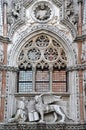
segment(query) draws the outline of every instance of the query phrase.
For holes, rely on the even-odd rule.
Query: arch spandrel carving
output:
[[[46,0],[42,2],[43,1],[36,1],[36,2],[33,0],[27,1],[27,2],[23,0],[22,2],[21,0],[19,5],[18,3],[20,2],[16,1],[13,5],[13,9],[12,7],[11,12],[9,10],[8,17],[9,15],[8,20],[8,22],[10,26],[9,27],[9,36],[11,39],[14,34],[21,26],[22,25],[24,29],[24,25],[25,25],[30,28],[31,28],[35,25],[48,23],[46,24],[49,25],[54,25],[58,27],[61,25],[57,23],[59,22],[58,21],[64,25],[65,25],[66,29],[67,27],[74,39],[76,36],[76,29],[75,25],[72,24],[72,22],[66,19],[66,13],[62,14],[62,12],[66,12],[67,11],[63,10],[65,5],[61,0],[55,1],[57,0],[48,1]],[[45,10],[41,10],[40,8],[40,4],[43,4],[42,3],[49,8],[47,11],[45,7]],[[44,19],[39,17],[40,16],[40,12],[44,11],[44,13],[41,13],[45,15],[42,17],[46,17]],[[37,4],[37,6],[33,8],[38,8],[38,12],[37,13],[35,9],[32,9],[35,4],[36,4]],[[32,16],[31,18],[32,15],[32,13],[35,18],[35,20]],[[27,15],[28,13],[29,17],[27,19]],[[13,23],[9,23],[9,21],[12,22],[13,20]],[[73,14],[73,16],[75,20],[75,16]],[[73,1],[71,5],[73,6]],[[66,0],[65,0],[65,2],[66,4]],[[40,3],[39,2],[41,3],[39,4],[36,3]],[[52,7],[50,6],[53,5]],[[22,7],[22,12],[21,10]],[[37,20],[39,21],[36,21]]]

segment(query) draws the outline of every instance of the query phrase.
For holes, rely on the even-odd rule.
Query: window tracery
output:
[[[35,61],[40,59],[41,54],[39,50],[40,49],[33,48],[29,50],[28,49],[27,56],[29,60],[31,60]]]
[[[49,63],[50,61],[52,65],[57,63],[57,65],[61,67],[62,64],[65,64],[66,66],[67,62],[67,58],[66,53],[64,49],[58,41],[57,41],[53,38],[49,36],[44,34],[39,34],[41,35],[36,36],[28,41],[21,50],[17,60],[18,63],[21,63],[26,66],[26,64],[30,63],[28,62],[32,63],[34,61],[35,66],[40,60],[40,65],[42,66],[44,64],[43,61]]]
[[[49,47],[51,48],[46,49],[44,55],[46,60],[52,61],[57,59],[58,57],[58,52],[55,48]]]
[[[39,47],[45,47],[49,45],[49,39],[46,35],[42,35],[38,37],[37,37],[36,41],[36,45]]]
[[[17,60],[19,68],[25,72],[26,71],[28,71],[28,75],[30,73],[32,73],[32,81],[24,81],[23,85],[22,84],[22,83],[19,79],[19,83],[20,87],[19,86],[20,92],[23,91],[23,87],[24,85],[24,91],[32,92],[34,88],[34,91],[38,92],[42,91],[43,92],[52,91],[56,91],[62,92],[60,91],[66,92],[66,71],[65,71],[67,64],[67,58],[66,53],[63,47],[57,40],[50,36],[43,33],[39,35],[37,35],[29,40],[26,44],[22,47]],[[59,80],[54,81],[51,76],[53,76],[53,75],[57,77],[54,78],[58,77],[59,74],[61,77],[64,76],[64,81],[57,81]],[[52,69],[52,74],[50,77],[50,72]],[[52,80],[52,85],[51,83],[50,85],[50,80]],[[29,88],[26,86],[30,86],[31,87]],[[60,83],[60,87],[59,89],[59,85]],[[32,68],[36,67],[35,68],[35,69]],[[52,90],[49,89],[53,88],[52,89]],[[61,70],[62,70],[64,71],[60,71]],[[45,75],[46,75],[48,76],[44,76]],[[40,79],[41,76],[41,81]],[[34,69],[34,73],[33,71]],[[55,71],[55,75],[54,73]],[[61,72],[61,74],[59,73]],[[33,78],[34,76],[34,80]],[[45,77],[45,79],[43,78]],[[51,85],[51,87],[49,86]],[[29,84],[30,82],[30,85]],[[57,90],[56,89],[57,87]]]

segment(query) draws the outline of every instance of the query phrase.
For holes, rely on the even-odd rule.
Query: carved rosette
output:
[[[67,63],[67,58],[66,53],[64,49],[57,40],[54,39],[54,38],[43,33],[44,34],[41,34],[30,39],[22,48],[19,54],[17,61],[20,68],[31,68],[31,66],[34,66],[38,68],[49,68],[50,66],[54,66],[56,68],[62,68],[66,67]]]
[[[33,5],[32,10],[33,14],[32,12],[32,16],[36,21],[41,22],[48,22],[51,18],[53,14],[53,8],[51,4],[45,1],[40,1],[42,2],[39,2]]]

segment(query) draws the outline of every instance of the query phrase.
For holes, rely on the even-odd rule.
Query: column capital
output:
[[[7,0],[3,0],[3,4],[9,5],[8,4]]]
[[[83,3],[83,0],[77,0],[78,3]]]

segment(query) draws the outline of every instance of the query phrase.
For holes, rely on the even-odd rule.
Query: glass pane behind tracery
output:
[[[36,74],[36,91],[39,92],[45,92],[49,91],[49,72],[47,71],[37,71]]]
[[[53,71],[53,76],[52,89],[53,92],[66,92],[66,72],[64,71]]]
[[[19,78],[19,92],[28,92],[32,91],[32,71],[20,71]]]

